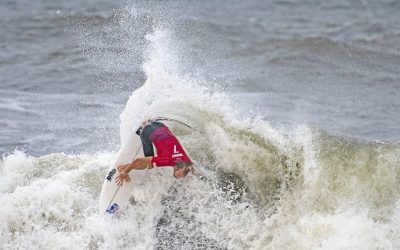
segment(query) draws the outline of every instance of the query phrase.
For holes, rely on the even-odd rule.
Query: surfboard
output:
[[[124,210],[129,204],[130,200],[132,197],[133,186],[135,181],[134,176],[134,170],[129,173],[131,180],[130,182],[125,182],[119,187],[115,181],[115,179],[119,174],[117,167],[121,164],[126,164],[131,162],[135,158],[144,157],[143,152],[141,145],[140,137],[132,134],[131,138],[131,142],[128,146],[122,147],[115,162],[110,167],[105,175],[103,184],[99,200],[99,214],[108,214],[113,215],[118,213]]]
[[[145,157],[141,146],[142,144],[139,136],[132,131],[131,126],[124,126],[125,135],[117,158],[115,162],[108,170],[105,176],[99,200],[99,210],[100,214],[117,214],[125,209],[131,200],[135,180],[134,175],[135,171],[131,171],[129,175],[132,181],[128,182],[124,182],[121,187],[116,184],[115,179],[119,174],[117,168],[120,164],[126,164],[132,162],[136,158]],[[204,134],[204,132],[199,131],[180,121],[175,119],[163,117],[158,117],[151,120],[154,121],[171,121],[185,126],[193,130]]]

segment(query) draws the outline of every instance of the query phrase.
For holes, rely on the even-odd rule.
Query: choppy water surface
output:
[[[212,1],[138,1],[117,5],[111,1],[34,2],[21,0],[1,2],[0,71],[0,150],[4,155],[0,165],[0,232],[0,246],[6,249],[62,249],[66,246],[78,249],[347,249],[399,249],[400,227],[400,122],[398,114],[400,106],[400,37],[399,4],[395,1],[338,1],[334,3],[287,1],[216,2]],[[169,124],[196,163],[196,174],[181,181],[175,180],[167,169],[137,172],[133,193],[136,202],[119,218],[107,218],[97,212],[98,198],[105,173],[116,157],[131,150],[130,140],[139,120],[156,116],[166,116],[185,121],[205,134],[189,130],[176,124]]]

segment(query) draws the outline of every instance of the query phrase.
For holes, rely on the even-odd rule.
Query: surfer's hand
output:
[[[129,164],[124,164],[126,165],[119,165],[117,168],[120,173],[129,173]]]
[[[129,176],[126,172],[122,172],[116,177],[115,181],[116,180],[117,185],[121,186],[122,185],[124,181],[130,182],[131,180]]]

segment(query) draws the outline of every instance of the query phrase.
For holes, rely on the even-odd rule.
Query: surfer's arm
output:
[[[147,156],[149,157],[139,158],[138,158],[132,161],[132,163],[130,163],[127,169],[126,168],[127,172],[129,172],[134,169],[135,170],[141,170],[149,168],[153,168],[152,164],[152,160],[153,156]]]
[[[132,170],[141,170],[149,168],[153,168],[152,163],[152,158],[154,157],[146,157],[142,158],[138,158],[132,161],[131,163],[127,164],[119,165],[117,168],[120,173],[128,173]]]
[[[116,178],[116,183],[117,181],[118,185],[122,185],[123,181],[130,181],[130,178],[128,174],[131,170],[142,170],[144,169],[153,168],[152,161],[152,157],[146,157],[142,158],[138,158],[134,160],[129,164],[119,165],[117,168],[120,173]]]

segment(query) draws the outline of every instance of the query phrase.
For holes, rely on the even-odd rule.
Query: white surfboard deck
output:
[[[114,164],[110,167],[105,176],[99,200],[99,214],[116,214],[125,209],[128,205],[132,195],[133,187],[135,179],[133,175],[135,171],[130,171],[129,175],[132,181],[128,182],[124,181],[122,185],[118,186],[114,179],[120,174],[117,169],[118,165],[122,164],[126,164],[132,162],[133,158],[138,151],[136,158],[144,157],[143,150],[141,147],[140,137],[135,134],[131,137],[131,142],[128,147],[120,151],[117,159]]]

